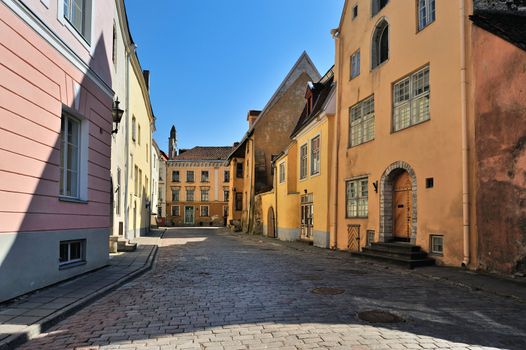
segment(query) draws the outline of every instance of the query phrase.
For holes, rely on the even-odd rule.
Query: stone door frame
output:
[[[380,198],[380,227],[379,238],[381,242],[387,242],[394,237],[393,230],[394,221],[393,216],[393,181],[400,171],[406,170],[411,179],[412,201],[412,216],[410,240],[410,244],[416,244],[417,218],[417,180],[416,175],[413,169],[408,163],[402,161],[398,161],[391,164],[384,172],[381,177],[379,186]]]

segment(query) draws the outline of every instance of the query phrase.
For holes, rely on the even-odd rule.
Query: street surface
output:
[[[514,300],[449,285],[443,282],[415,275],[406,270],[376,266],[349,257],[333,256],[328,251],[319,249],[295,249],[293,245],[265,238],[230,234],[219,229],[169,229],[161,242],[158,259],[151,272],[122,287],[55,326],[46,333],[23,345],[22,349],[263,349],[480,349],[486,347],[509,349],[526,349],[526,304]],[[397,323],[369,323],[360,319],[358,313],[373,310],[387,312],[400,318]]]

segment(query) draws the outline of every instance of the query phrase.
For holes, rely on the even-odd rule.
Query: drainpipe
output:
[[[124,232],[123,233],[124,237],[128,238],[129,220],[129,205],[128,201],[129,195],[129,144],[129,120],[130,122],[129,113],[130,112],[129,105],[130,96],[129,93],[129,75],[130,53],[128,48],[126,51],[125,84],[125,107],[126,111],[125,140],[125,171],[124,173],[126,178],[124,182],[125,186],[124,208],[125,208]]]
[[[461,87],[461,119],[462,141],[462,182],[463,204],[463,248],[464,258],[462,264],[463,267],[467,267],[470,261],[470,224],[469,201],[469,159],[468,155],[469,151],[468,142],[467,117],[467,91],[466,68],[466,64],[465,13],[465,4],[464,0],[460,0],[460,9],[459,13],[460,27],[460,53],[461,67],[460,71]]]
[[[339,161],[338,153],[340,142],[339,111],[341,100],[340,87],[338,86],[341,82],[341,69],[338,69],[338,75],[336,83],[336,112],[334,118],[334,125],[333,127],[336,132],[336,139],[333,143],[332,152],[332,158],[335,164],[334,171],[331,177],[331,187],[329,195],[332,196],[330,204],[330,210],[332,213],[330,220],[331,249],[337,249],[338,209],[338,183]],[[342,55],[341,50],[339,47],[340,43],[339,32],[339,28],[331,31],[335,44],[338,48],[338,65],[343,61],[341,59]]]
[[[277,182],[277,178],[276,173],[277,175],[275,163],[272,163],[273,173],[273,186],[274,192],[275,204],[274,209],[275,207],[274,218],[274,238],[278,238],[278,205]]]

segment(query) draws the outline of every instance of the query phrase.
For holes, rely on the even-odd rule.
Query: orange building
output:
[[[170,226],[225,226],[228,210],[230,171],[226,159],[228,154],[232,151],[232,147],[195,147],[188,150],[180,149],[177,155],[172,150],[170,154],[176,155],[166,162],[166,224]]]

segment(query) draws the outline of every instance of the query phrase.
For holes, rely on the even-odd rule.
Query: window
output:
[[[304,179],[307,177],[308,161],[308,146],[309,145],[305,144],[301,146],[300,151],[300,179]]]
[[[434,186],[434,178],[426,178],[426,188],[433,188]]]
[[[373,230],[367,230],[366,233],[366,244],[367,246],[371,246],[374,241],[375,235],[375,231]]]
[[[358,49],[351,57],[351,79],[356,77],[360,75],[360,50]]]
[[[180,182],[180,175],[179,171],[172,171],[172,182]]]
[[[180,190],[178,189],[172,189],[172,202],[178,202],[180,201],[179,197],[180,199]]]
[[[195,190],[193,189],[187,189],[186,192],[186,201],[190,202],[194,201],[194,196]]]
[[[239,178],[243,178],[243,163],[237,163],[236,166],[236,177]]]
[[[209,171],[201,171],[201,182],[209,182]]]
[[[378,66],[389,59],[389,28],[388,23],[383,19],[377,26],[374,33],[373,37],[372,48],[372,70]]]
[[[368,181],[367,177],[362,179],[352,180],[346,182],[346,218],[364,217],[368,217]]]
[[[201,200],[202,202],[206,202],[209,201],[209,190],[207,189],[201,189]]]
[[[86,240],[75,240],[73,241],[61,241],[59,249],[59,265],[66,265],[74,263],[85,262],[85,246]]]
[[[284,183],[285,181],[285,162],[283,162],[279,164],[279,181],[280,183]]]
[[[223,190],[224,194],[224,201],[227,202],[229,201],[229,190],[227,189],[225,189]]]
[[[236,193],[235,198],[235,210],[237,211],[241,211],[243,207],[243,194],[241,193]]]
[[[187,171],[186,174],[186,181],[189,182],[194,182],[194,171]]]
[[[117,177],[116,182],[117,180],[116,196],[116,202],[115,200],[116,208],[115,206],[117,215],[120,215],[121,207],[121,169],[119,168],[117,168]]]
[[[64,18],[68,21],[83,38],[89,43],[90,39],[91,23],[91,0],[64,0],[64,6],[63,10],[64,14]]]
[[[389,0],[372,0],[372,16],[375,16],[380,10],[386,6]]]
[[[137,164],[134,168],[134,193],[137,197],[137,195],[139,191],[139,172]]]
[[[112,47],[112,60],[113,64],[116,64],[117,58],[117,31],[115,23],[113,24],[113,28]]]
[[[200,206],[200,216],[203,217],[208,217],[209,215],[209,206]]]
[[[171,209],[171,215],[174,216],[180,216],[180,206],[179,206],[175,205],[177,206],[172,206]]]
[[[226,170],[225,172],[224,170],[224,182],[227,183],[225,182],[230,182],[230,171]]]
[[[418,0],[418,30],[422,30],[431,23],[435,21],[435,0]]]
[[[439,235],[431,235],[430,238],[430,246],[431,244],[430,250],[432,254],[443,255],[443,236]]]
[[[353,8],[353,13],[352,18],[355,19],[358,15],[358,5],[355,5]]]
[[[59,182],[60,188],[60,195],[65,197],[78,198],[80,197],[79,185],[80,177],[80,146],[81,122],[67,114],[63,113],[61,121],[61,129],[60,140],[61,144],[60,155],[60,178]]]
[[[142,195],[142,190],[143,186],[142,181],[142,169],[139,169],[138,180],[139,182],[138,187],[138,191],[137,196],[140,198]]]
[[[317,136],[311,140],[311,175],[315,175],[320,173],[320,136]]]
[[[430,110],[429,101],[430,95],[429,66],[416,72],[396,83],[393,87],[393,131],[397,131],[430,119]]]
[[[149,156],[149,149],[148,144],[147,142],[145,150],[146,152],[146,162],[148,162]]]
[[[350,108],[350,124],[349,147],[352,147],[374,139],[375,135],[375,128],[374,121],[375,123],[374,104],[374,96],[371,96]]]
[[[136,119],[134,115],[132,118],[132,139],[134,143],[136,140]]]
[[[137,124],[137,142],[139,146],[141,142],[141,129],[140,124]]]

